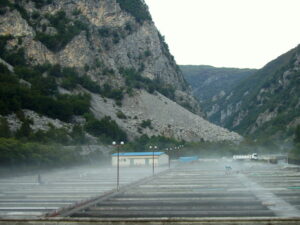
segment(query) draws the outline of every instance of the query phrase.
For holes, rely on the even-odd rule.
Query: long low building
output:
[[[154,164],[155,166],[159,166],[168,164],[169,160],[169,156],[163,152],[128,152],[124,153],[119,153],[119,166],[148,166],[153,165],[153,157],[154,159]],[[112,165],[117,167],[117,163],[118,153],[114,153],[113,155],[112,153]]]

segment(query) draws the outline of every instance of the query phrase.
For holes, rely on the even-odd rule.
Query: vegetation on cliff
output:
[[[80,156],[79,151],[76,152],[72,149],[65,148],[59,145],[44,145],[39,143],[29,142],[24,143],[23,141],[14,139],[0,138],[0,162],[1,166],[20,167],[24,167],[28,166],[33,167],[39,167],[41,166],[46,168],[49,167],[59,166],[74,165],[85,160],[84,157]]]
[[[64,145],[84,144],[89,142],[85,137],[84,131],[88,132],[98,137],[103,141],[120,140],[118,139],[126,140],[126,133],[120,129],[116,123],[109,118],[104,118],[98,122],[94,117],[86,116],[90,114],[90,96],[87,94],[77,94],[67,95],[59,94],[57,88],[57,77],[60,70],[56,70],[54,67],[44,66],[31,67],[27,66],[15,66],[15,73],[10,72],[4,64],[0,63],[0,113],[2,116],[0,122],[0,136],[5,143],[5,137],[12,141],[18,142],[18,145],[8,145],[7,150],[14,146],[21,146],[18,140],[25,142],[29,142],[36,143],[35,148],[41,147],[43,150],[43,145],[57,143]],[[77,115],[86,117],[86,127],[74,126],[71,132],[64,129],[59,129],[52,127],[47,131],[40,130],[36,132],[31,129],[32,121],[25,117],[22,109],[29,109],[47,116],[54,119],[60,119],[61,121],[70,122]],[[22,123],[21,127],[14,133],[10,131],[7,121],[4,116],[9,115],[15,113]],[[89,87],[88,83],[82,86]],[[46,72],[47,76],[42,76]],[[92,89],[93,85],[89,88]]]
[[[157,91],[169,98],[173,100],[175,99],[175,89],[170,85],[163,84],[160,80],[157,79],[153,80],[150,79],[145,77],[142,77],[139,72],[132,68],[120,68],[120,72],[125,78],[125,83],[127,88],[127,92],[131,93],[130,92],[133,88],[138,89],[144,89],[148,91],[150,93],[154,93],[152,92]]]
[[[299,91],[300,84],[299,61],[298,57],[300,47],[298,46],[269,63],[264,67],[254,73],[250,71],[251,75],[246,75],[245,78],[235,83],[230,90],[226,87],[222,86],[216,89],[217,91],[224,90],[224,93],[213,101],[208,102],[204,102],[204,107],[210,121],[246,136],[250,136],[255,139],[269,139],[269,137],[275,137],[280,139],[284,139],[288,138],[290,140],[293,135],[297,119],[299,116]]]
[[[49,49],[55,52],[61,50],[77,35],[82,31],[84,30],[88,32],[87,26],[88,25],[83,23],[83,22],[79,20],[75,20],[73,21],[68,18],[67,17],[65,12],[64,11],[60,11],[53,15],[48,15],[45,17],[49,20],[50,24],[50,26],[56,29],[56,34],[49,34],[45,33],[46,29],[46,27],[42,27],[43,32],[37,32],[36,39],[42,42]]]
[[[248,69],[226,68],[219,68],[211,66],[201,65],[182,65],[180,67],[186,80],[190,84],[193,89],[194,95],[202,102],[206,102],[203,105],[203,109],[205,110],[209,107],[207,104],[211,105],[213,102],[213,97],[217,97],[222,91],[224,94],[229,93],[232,89],[236,85],[243,80],[255,73],[258,70],[252,69]]]
[[[7,115],[11,113],[17,112],[23,109],[29,109],[48,116],[55,119],[56,118],[66,122],[70,121],[73,115],[82,115],[89,111],[90,106],[89,101],[90,98],[87,94],[83,95],[66,95],[58,94],[57,90],[57,86],[54,79],[51,77],[43,77],[39,71],[28,67],[16,67],[16,73],[11,73],[4,65],[0,63],[0,87],[1,85],[0,94],[0,113],[3,115]],[[30,85],[25,83],[20,83],[20,78],[30,82]]]
[[[289,154],[289,158],[292,160],[298,161],[297,162],[299,165],[300,161],[300,125],[298,125],[295,130],[294,137],[294,146],[290,152]]]
[[[117,0],[117,1],[121,8],[122,9],[131,14],[137,21],[137,22],[142,23],[143,21],[152,20],[151,16],[148,10],[148,8],[144,1],[145,0]]]

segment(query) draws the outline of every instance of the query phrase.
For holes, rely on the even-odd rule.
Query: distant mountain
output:
[[[210,121],[225,127],[236,131],[244,135],[250,135],[257,138],[262,138],[270,136],[275,137],[274,141],[283,138],[292,138],[295,128],[300,122],[300,45],[269,63],[261,69],[250,75],[244,79],[236,86],[222,97],[211,103],[206,110],[207,115]]]
[[[181,65],[180,68],[182,71],[184,76],[187,81],[192,87],[194,96],[201,102],[211,101],[224,95],[230,91],[237,83],[255,73],[258,70],[252,69],[248,69],[226,68],[220,68],[204,65]],[[203,109],[205,110],[205,106]]]

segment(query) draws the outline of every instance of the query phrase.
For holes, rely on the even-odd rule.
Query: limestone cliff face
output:
[[[138,70],[142,68],[141,74],[152,79],[157,78],[181,90],[187,87],[185,82],[174,61],[164,52],[159,33],[151,21],[147,21],[142,24],[137,23],[131,15],[121,10],[119,6],[114,0],[96,1],[70,1],[65,0],[61,1],[56,1],[39,9],[40,16],[53,15],[59,11],[63,11],[71,18],[77,18],[85,20],[89,33],[88,38],[85,30],[75,37],[62,49],[58,52],[54,53],[43,47],[39,41],[34,38],[36,32],[20,14],[17,10],[10,11],[1,17],[0,35],[10,35],[23,38],[27,57],[35,64],[42,64],[48,62],[53,63],[58,63],[63,66],[78,67],[83,67],[86,65],[93,65],[97,59],[117,72],[120,67],[132,67]],[[23,5],[29,14],[37,10],[31,1]],[[51,26],[45,17],[37,22],[41,25],[47,24]],[[98,70],[91,71],[91,75],[97,76]],[[104,34],[99,33],[99,29],[105,29]],[[74,10],[78,10],[78,15],[74,17]]]
[[[119,68],[133,68],[139,71],[142,76],[152,79],[157,79],[166,84],[170,85],[177,90],[175,94],[176,101],[183,105],[189,104],[193,111],[201,115],[201,110],[196,100],[191,96],[189,88],[173,58],[170,54],[166,44],[151,20],[138,23],[133,16],[121,9],[115,0],[95,1],[70,1],[64,0],[62,1],[52,1],[52,4],[46,4],[39,9],[35,8],[35,4],[30,1],[22,5],[28,14],[29,19],[22,18],[18,10],[11,10],[1,17],[1,22],[0,35],[10,35],[20,38],[23,42],[22,46],[25,47],[25,54],[32,64],[41,64],[50,62],[52,64],[60,64],[66,67],[72,67],[83,68],[87,65],[92,68],[89,72],[89,76],[101,83],[105,74],[104,68],[109,68],[113,70],[116,76],[114,78],[114,85],[119,85],[123,82],[119,72]],[[65,46],[57,52],[49,51],[36,37],[36,33],[41,31],[50,34],[54,34],[58,32],[49,21],[46,16],[53,15],[61,11],[65,12],[67,17],[72,21],[79,20],[84,22],[85,29],[77,35]],[[40,14],[38,20],[32,19],[33,15],[37,12]],[[34,24],[35,29],[28,24]],[[103,68],[98,68],[100,63]],[[11,43],[12,47],[16,44]]]
[[[86,75],[100,87],[106,84],[123,91],[125,96],[121,108],[115,107],[108,107],[99,101],[110,102],[109,98],[105,99],[96,94],[92,94],[92,108],[95,116],[99,118],[108,115],[115,119],[121,127],[125,128],[132,138],[144,133],[149,133],[149,135],[160,134],[188,140],[204,139],[209,140],[237,140],[241,137],[233,135],[220,128],[221,134],[217,132],[212,135],[202,135],[202,133],[210,134],[201,128],[207,127],[204,123],[191,131],[191,135],[178,134],[186,130],[178,125],[179,118],[172,122],[177,125],[168,124],[160,125],[163,121],[160,117],[160,113],[151,115],[145,108],[139,110],[145,114],[141,117],[145,120],[150,119],[156,126],[155,130],[138,132],[132,127],[140,122],[128,109],[134,99],[138,99],[144,104],[136,104],[135,106],[138,112],[140,107],[146,107],[150,101],[159,103],[158,99],[163,98],[160,94],[160,90],[167,90],[165,96],[169,90],[174,90],[171,94],[174,111],[185,111],[180,114],[183,121],[187,119],[192,123],[203,119],[182,108],[181,105],[201,116],[201,112],[198,102],[192,97],[189,87],[184,79],[180,70],[169,51],[166,43],[150,19],[139,20],[135,14],[125,9],[115,0],[53,0],[39,2],[35,1],[18,1],[18,7],[7,6],[0,16],[0,36],[8,35],[12,36],[5,47],[7,49],[23,49],[27,63],[31,65],[58,64],[63,68],[68,67],[75,68],[78,73]],[[133,91],[128,91],[128,81],[122,71],[130,69],[141,75],[147,82],[154,81],[164,89],[155,89],[146,94],[142,91],[135,91],[141,87],[135,86]],[[131,122],[126,123],[115,116],[118,110],[128,111]],[[164,111],[163,104],[156,108],[156,112]],[[79,85],[77,92],[89,92]],[[60,92],[72,94],[63,89],[59,88]],[[12,0],[10,1],[12,5],[16,2]],[[58,79],[58,85],[60,85],[60,79]]]

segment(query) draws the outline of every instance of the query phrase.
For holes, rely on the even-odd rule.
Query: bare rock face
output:
[[[47,131],[50,127],[50,125],[54,127],[59,129],[61,128],[65,128],[69,130],[71,130],[73,126],[72,124],[66,123],[61,121],[57,119],[52,119],[45,116],[41,116],[34,112],[30,110],[24,110],[24,114],[26,118],[30,119],[32,121],[31,128],[34,131],[42,130],[43,131]]]
[[[23,110],[24,114],[24,116],[33,122],[30,124],[30,128],[35,132],[40,130],[42,131],[46,131],[50,129],[50,126],[52,126],[59,129],[62,128],[66,128],[64,129],[71,130],[73,126],[74,125],[67,123],[63,122],[57,119],[52,119],[48,117],[40,115],[33,111],[29,110]],[[9,125],[11,131],[14,132],[18,131],[21,127],[23,122],[14,114],[10,114],[10,115],[4,117],[6,118]]]
[[[26,50],[26,57],[31,60],[32,64],[36,64],[35,65],[47,63],[56,64],[58,63],[58,61],[57,57],[40,42],[38,41],[36,41],[31,38],[26,37],[25,39],[24,37],[24,47]]]
[[[60,64],[66,67],[83,67],[86,65],[91,65],[93,62],[95,57],[93,51],[90,47],[90,45],[87,39],[86,40],[86,36],[82,31],[82,33],[74,38],[62,51],[58,53],[58,56]]]
[[[26,59],[29,64],[34,65],[49,63],[53,65],[58,64],[62,67],[73,67],[81,75],[86,75],[100,86],[108,84],[113,88],[118,88],[122,90],[125,97],[122,101],[122,106],[117,106],[112,99],[104,98],[92,92],[91,109],[96,118],[100,119],[105,116],[109,116],[116,121],[119,126],[125,130],[131,139],[144,134],[151,135],[162,135],[190,141],[230,141],[237,142],[242,139],[239,135],[212,124],[199,117],[202,113],[198,103],[191,94],[190,88],[185,81],[181,72],[162,37],[151,20],[138,21],[135,17],[120,7],[116,0],[55,0],[37,8],[35,2],[29,0],[20,2],[22,8],[27,12],[28,16],[21,15],[17,10],[10,9],[0,16],[0,35],[10,35],[14,37],[10,44],[10,48],[18,47],[24,49]],[[149,91],[133,89],[133,94],[126,93],[128,86],[125,76],[121,71],[125,69],[132,69],[138,72],[141,77],[146,78],[174,91],[173,101],[156,91]],[[70,125],[50,120],[42,116],[38,117],[34,112],[26,111],[27,115],[34,120],[33,129],[47,129],[47,122],[57,127]],[[56,17],[59,13],[68,27],[73,27],[71,32],[66,31],[65,36],[73,34],[73,37],[64,39],[57,47],[48,42],[64,36],[56,25],[58,23]],[[66,94],[74,94],[60,87],[58,87],[59,92]],[[89,92],[78,85],[78,91]],[[59,86],[60,78],[56,78]]]
[[[173,86],[177,89],[182,89],[184,84],[183,78],[181,74],[177,70],[176,72],[176,67],[172,61],[164,55],[163,51],[157,30],[152,23],[146,23],[141,26],[139,30],[132,34],[121,40],[119,44],[114,45],[109,54],[111,58],[115,59],[116,66],[132,65],[135,69],[139,69],[142,65],[145,67],[142,74],[147,77],[152,78],[158,78],[164,82]]]
[[[127,15],[123,12],[121,10],[119,6],[116,2],[115,0],[109,1],[99,1],[95,0],[93,1],[72,1],[76,6],[77,9],[80,10],[83,15],[86,16],[90,23],[98,27],[103,26],[110,25],[114,27],[119,27],[124,26],[127,21],[130,20],[130,16]]]
[[[4,15],[6,16],[2,16],[0,22],[0,34],[1,36],[6,35],[11,35],[15,37],[19,37],[24,36],[34,37],[35,33],[33,29],[28,25],[27,21],[22,18],[20,14],[17,10],[13,10],[12,12],[9,12]]]
[[[66,123],[61,121],[57,119],[52,119],[48,117],[40,115],[33,111],[29,110],[23,110],[23,114],[25,118],[29,121],[30,121],[30,128],[33,132],[42,131],[47,131],[53,128],[59,129],[63,128],[65,130],[69,132],[71,132],[74,125],[70,123]],[[10,114],[5,116],[1,116],[0,114],[0,119],[3,118],[6,120],[9,130],[14,134],[18,132],[21,128],[24,123],[15,113]],[[0,124],[1,126],[1,121]]]
[[[140,71],[143,76],[154,79],[158,79],[164,83],[172,85],[175,89],[184,90],[189,89],[173,58],[166,47],[162,37],[157,30],[152,21],[145,21],[141,24],[136,22],[134,18],[129,14],[121,10],[119,5],[115,1],[108,0],[102,1],[96,0],[82,1],[84,0],[75,1],[64,0],[60,1],[53,1],[54,3],[40,8],[39,12],[44,19],[39,20],[39,26],[46,26],[46,30],[53,29],[50,25],[46,15],[54,15],[59,12],[63,11],[70,19],[84,21],[88,31],[83,31],[77,36],[72,39],[64,48],[57,52],[52,52],[35,39],[36,32],[20,14],[17,10],[10,11],[1,17],[0,35],[11,35],[15,37],[24,37],[25,43],[24,45],[27,57],[33,64],[41,64],[49,62],[53,64],[59,63],[65,66],[77,67],[81,68],[86,65],[93,66],[97,60],[118,73],[119,68],[133,68]],[[30,15],[36,10],[33,3],[29,2],[23,5]],[[91,72],[91,76],[97,76],[101,71],[96,69]],[[101,35],[100,29],[104,29],[108,32]],[[74,10],[78,11],[79,16],[74,16]],[[192,102],[196,107],[196,101]]]

